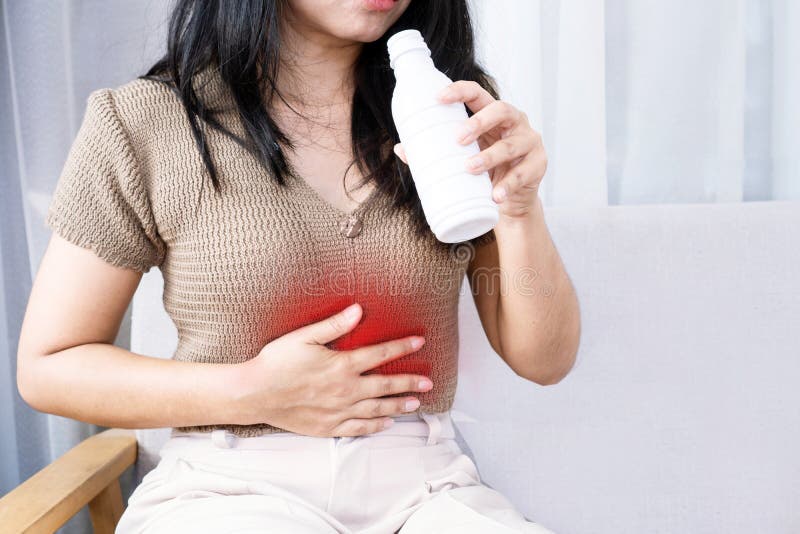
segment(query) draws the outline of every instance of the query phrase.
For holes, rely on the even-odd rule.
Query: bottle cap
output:
[[[401,55],[412,50],[424,50],[430,57],[430,51],[421,34],[417,29],[408,29],[396,33],[387,40],[387,45],[390,61],[391,68],[394,69],[396,59]]]

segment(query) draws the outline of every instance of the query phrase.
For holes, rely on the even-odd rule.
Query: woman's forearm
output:
[[[474,174],[488,172],[492,182],[492,197],[499,205],[500,219],[494,230],[498,247],[477,255],[470,272],[482,274],[485,267],[500,269],[501,290],[497,296],[480,290],[478,281],[471,278],[478,290],[475,294],[484,327],[491,344],[516,373],[542,384],[556,383],[570,371],[576,357],[580,326],[577,298],[546,227],[538,191],[547,167],[547,159],[542,135],[533,129],[526,114],[504,99],[499,100],[478,82],[470,80],[457,80],[445,88],[438,97],[441,102],[463,102],[473,113],[461,127],[464,133],[458,142],[465,144],[477,141],[481,150],[467,159],[467,168]]]
[[[495,229],[498,248],[501,286],[497,307],[497,328],[503,358],[516,373],[542,384],[556,383],[567,374],[573,365],[579,343],[580,323],[578,303],[574,288],[568,276],[545,223],[541,200],[537,197],[534,207],[522,217],[502,219]]]
[[[183,362],[140,355],[113,345],[102,343],[89,343],[46,355],[26,356],[23,365],[18,370],[18,387],[25,401],[37,410],[107,427],[132,428],[151,428],[230,423],[236,423],[235,404],[236,365]]]

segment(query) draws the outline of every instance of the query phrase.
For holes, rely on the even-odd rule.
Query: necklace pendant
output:
[[[347,219],[343,220],[340,224],[340,231],[345,237],[350,238],[354,238],[360,234],[363,226],[361,219],[355,215],[350,215]]]

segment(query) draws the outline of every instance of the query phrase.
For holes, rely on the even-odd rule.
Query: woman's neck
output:
[[[354,66],[363,45],[359,42],[343,40],[329,34],[323,33],[290,18],[283,24],[281,37],[282,41],[281,60],[277,83],[278,90],[292,106],[308,110],[341,108],[349,110],[351,103],[354,86]]]

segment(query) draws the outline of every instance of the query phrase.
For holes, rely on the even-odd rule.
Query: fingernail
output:
[[[395,421],[391,418],[387,419],[386,419],[383,424],[383,428],[388,428],[392,426],[394,422]]]
[[[482,157],[478,156],[476,157],[472,157],[467,160],[466,164],[469,169],[476,170],[480,168],[484,165],[484,161]]]
[[[428,389],[432,386],[432,382],[429,380],[420,380],[418,385],[419,389]]]
[[[358,306],[356,302],[348,307],[344,310],[344,314],[347,319],[354,319],[358,314]]]
[[[448,87],[447,87],[443,89],[437,95],[440,100],[448,98],[453,95],[453,91]]]
[[[424,338],[420,337],[416,337],[412,338],[411,343],[413,349],[418,349],[423,345],[425,341]]]
[[[414,410],[418,408],[421,402],[417,399],[413,399],[415,400],[410,400],[405,402],[404,406],[404,410],[406,411],[410,411]]]
[[[506,189],[503,187],[498,187],[495,191],[495,198],[498,202],[502,202],[506,199],[507,193]]]
[[[474,128],[471,122],[466,122],[461,125],[458,129],[456,133],[457,140],[462,141],[466,141],[471,135],[474,131]]]

